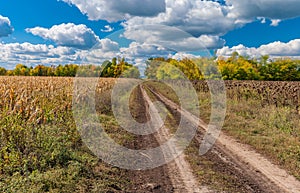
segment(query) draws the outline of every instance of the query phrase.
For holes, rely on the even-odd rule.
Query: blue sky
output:
[[[203,53],[203,50],[215,50],[218,56],[227,56],[236,51],[243,55],[256,57],[267,54],[273,57],[281,57],[285,56],[300,57],[300,1],[296,0],[281,1],[277,0],[247,0],[243,1],[237,0],[214,1],[210,0],[203,1],[199,0],[92,0],[88,1],[82,0],[45,0],[41,1],[33,0],[0,0],[0,67],[13,68],[18,62],[31,66],[43,63],[48,65],[53,64],[80,63],[100,63],[115,56],[120,56],[143,68],[146,58],[159,56],[179,58]]]
[[[71,6],[64,2],[55,0],[45,0],[41,1],[35,0],[29,0],[25,1],[21,0],[0,0],[0,15],[4,16],[9,18],[15,31],[10,36],[2,39],[2,41],[9,43],[10,42],[20,42],[43,43],[50,43],[46,42],[42,38],[34,36],[30,34],[26,33],[25,29],[34,27],[39,26],[43,27],[50,28],[54,25],[64,23],[85,24],[95,32],[98,36],[103,37],[107,36],[110,33],[105,33],[101,32],[105,25],[110,24],[104,20],[94,21],[90,21],[87,16],[82,14],[77,7]],[[116,30],[121,29],[119,22],[113,25]]]
[[[298,18],[289,19],[281,23],[277,26],[270,26],[271,21],[267,24],[263,24],[259,21],[254,22],[246,25],[246,26],[234,30],[229,32],[222,37],[227,41],[226,45],[231,47],[240,44],[247,46],[254,47],[258,47],[264,44],[267,44],[276,41],[288,42],[294,39],[300,38],[300,27],[298,27],[300,24],[300,17]]]

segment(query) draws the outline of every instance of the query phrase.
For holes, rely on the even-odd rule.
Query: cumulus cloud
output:
[[[229,8],[217,2],[207,1],[181,0],[166,0],[166,12],[162,13],[155,17],[135,17],[131,18],[125,22],[126,26],[142,25],[155,24],[166,25],[176,27],[196,37],[203,35],[222,35],[231,30],[242,25],[236,22],[236,18],[228,17]]]
[[[142,58],[159,57],[168,55],[171,53],[173,53],[173,51],[163,47],[159,45],[155,45],[151,44],[143,43],[132,42],[129,46],[128,48],[121,48],[120,50],[123,56],[127,58]]]
[[[101,31],[103,32],[111,32],[115,29],[109,25],[105,25],[103,30],[102,28]]]
[[[219,37],[225,34],[229,31],[243,26],[248,23],[252,22],[257,19],[258,15],[255,17],[248,15],[240,15],[236,11],[236,7],[247,6],[247,4],[242,4],[236,1],[228,1],[224,2],[208,1],[178,0],[166,0],[166,11],[154,17],[134,17],[129,19],[123,23],[125,30],[125,37],[140,42],[148,42],[161,44],[164,46],[172,48],[181,51],[191,51],[203,48],[212,49],[216,49],[224,46],[225,41]],[[173,26],[171,30],[164,30],[163,34],[159,26],[157,29],[152,29],[145,27],[140,27],[149,25]],[[184,33],[176,33],[179,31],[174,28],[178,28],[193,37],[188,37],[182,34]],[[280,21],[279,19],[272,19],[272,25],[274,26],[278,25]],[[173,37],[175,33],[183,35],[180,40]],[[263,16],[258,18],[265,23],[266,21],[266,15],[261,15]],[[154,38],[152,34],[156,34]],[[169,40],[172,38],[173,42]],[[140,28],[144,29],[146,30],[141,30]]]
[[[125,30],[124,36],[139,43],[155,44],[180,51],[193,51],[201,48],[216,49],[224,46],[225,41],[219,37],[230,31],[243,26],[249,23],[259,20],[266,24],[266,20],[270,20],[272,26],[277,26],[283,20],[300,16],[300,1],[296,0],[288,0],[284,1],[280,0],[224,0],[220,1],[214,0],[142,0],[106,0],[98,1],[94,0],[90,1],[76,0],[62,0],[68,3],[76,6],[92,20],[123,21],[123,25]],[[157,29],[149,27],[150,26],[169,26],[171,30],[165,30],[158,27]],[[108,32],[113,29],[109,26],[105,26],[104,32]],[[183,35],[183,33],[177,33],[178,29],[186,32],[189,36]]]
[[[248,23],[258,20],[261,20],[264,24],[267,18],[272,21],[272,26],[276,26],[283,20],[300,16],[300,1],[296,0],[289,0],[285,1],[277,0],[227,0],[222,3],[214,1],[175,0],[166,0],[166,11],[154,17],[134,17],[125,21],[125,26],[156,24],[166,25],[176,27],[191,34],[196,37],[203,35],[208,35],[221,36],[232,30],[243,26]]]
[[[88,50],[82,50],[77,53],[79,58],[81,58],[81,63],[86,64],[93,64],[98,65],[102,64],[105,60],[110,60],[114,57],[119,57],[119,51],[105,51],[101,49],[93,49],[93,50],[86,51]]]
[[[39,64],[43,64],[47,65],[52,64],[64,64],[73,63],[80,64],[84,63],[101,64],[104,60],[109,60],[114,57],[124,57],[128,61],[136,65],[143,71],[146,66],[145,61],[151,57],[172,57],[178,53],[172,50],[159,45],[144,43],[133,42],[127,47],[120,48],[119,44],[109,39],[102,39],[93,49],[85,50],[62,46],[57,46],[43,44],[19,43],[0,43],[0,64],[7,68],[13,68],[18,62],[30,66],[34,66]],[[181,51],[181,55],[185,54]]]
[[[170,57],[177,60],[181,60],[185,58],[190,58],[193,59],[202,57],[200,56],[195,56],[197,55],[181,52],[179,52],[171,56]]]
[[[26,31],[33,34],[34,35],[39,36],[45,39],[50,40],[54,42],[59,46],[73,47],[76,48],[83,49],[87,49],[91,48],[96,45],[99,41],[99,37],[89,28],[85,25],[81,24],[80,25],[76,25],[72,23],[63,24],[65,23],[62,24],[53,26],[49,29],[41,27],[29,28],[26,29]]]
[[[161,25],[142,25],[140,26],[137,25],[133,26],[125,26],[126,29],[124,33],[124,36],[129,39],[136,41],[140,43],[144,43],[163,46],[164,47],[176,51],[197,51],[202,50],[219,48],[224,46],[225,41],[217,36],[207,35],[202,35],[199,37],[195,37],[186,32],[174,27],[172,27]]]
[[[74,60],[76,53],[74,49],[66,47],[54,47],[53,45],[37,44],[33,44],[27,42],[23,43],[10,43],[8,44],[0,43],[0,64],[6,67],[11,68],[18,63],[22,63],[27,65],[48,64],[52,63],[52,62],[56,64],[61,63],[69,63]]]
[[[126,26],[139,25],[159,24],[164,25],[173,26],[192,34],[193,36],[198,37],[202,35],[222,35],[235,28],[243,25],[243,23],[239,23],[235,17],[228,17],[228,12],[230,11],[230,7],[224,4],[218,2],[212,1],[179,0],[105,0],[99,1],[93,0],[89,1],[77,0],[62,0],[68,3],[77,6],[81,11],[83,13],[88,15],[89,19],[94,20],[123,21],[125,21]]]
[[[101,39],[99,45],[101,49],[101,50],[106,51],[119,51],[119,45],[118,43],[111,40],[107,38],[103,39]]]
[[[272,21],[272,25],[275,26],[279,24],[279,21],[300,16],[300,1],[296,0],[288,0],[284,1],[280,0],[224,0],[220,1],[214,0],[206,0],[202,1],[198,0],[116,0],[105,0],[99,1],[93,0],[89,1],[77,0],[63,0],[78,7],[82,13],[87,14],[91,20],[98,20],[102,19],[110,21],[125,21],[126,26],[156,24],[167,25],[177,27],[191,34],[196,37],[203,35],[213,35],[218,36],[226,34],[227,32],[259,19],[264,22],[268,19]]]
[[[0,15],[0,37],[5,37],[9,35],[13,32],[13,26],[12,28],[11,23],[9,19],[10,18],[4,17]]]
[[[52,45],[40,44],[32,44],[27,42],[23,43],[0,43],[0,65],[4,66],[8,68],[12,68],[18,63],[22,63],[29,66],[34,66],[40,64],[62,64],[75,63],[80,64],[85,62],[89,63],[100,64],[105,60],[116,56],[119,51],[119,44],[109,39],[102,39],[93,49],[89,50],[83,50],[70,47],[60,46],[56,47]]]
[[[231,55],[233,52],[237,52],[241,55],[255,57],[259,57],[262,55],[269,55],[272,57],[282,57],[286,56],[293,57],[299,57],[300,55],[300,39],[295,39],[285,43],[278,41],[264,45],[259,46],[261,47],[256,48],[252,47],[252,48],[245,47],[244,45],[240,45],[230,48],[226,46],[221,49],[218,50],[217,53],[218,56],[223,56],[227,57]]]
[[[134,16],[140,16],[149,17],[154,16],[160,13],[165,11],[165,0],[88,0],[90,1],[82,0],[61,0],[63,1],[76,6],[82,13],[87,15],[90,20],[106,20],[111,22],[124,20]]]
[[[163,44],[174,50],[178,51],[176,52],[181,52],[200,51],[206,51],[212,49],[220,48],[224,46],[225,42],[226,41],[216,36],[203,35],[197,38],[193,37],[183,38],[181,39],[177,42],[171,42],[173,41],[168,42],[164,42]]]
[[[284,0],[286,1],[278,0],[226,0],[227,5],[230,7],[230,15],[231,17],[242,18],[248,20],[252,20],[258,17],[264,17],[270,19],[280,19],[280,20],[297,17],[300,16],[300,1],[296,0]]]

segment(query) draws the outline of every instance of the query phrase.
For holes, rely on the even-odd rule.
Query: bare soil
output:
[[[132,182],[131,187],[129,187],[129,192],[145,193],[150,192],[158,193],[165,192],[174,192],[174,188],[171,180],[169,176],[169,169],[167,165],[162,166],[150,170],[140,171],[128,171],[129,175],[129,178]],[[135,89],[133,93],[131,98],[130,105],[131,113],[133,117],[137,122],[144,123],[148,121],[148,117],[147,113],[145,100],[144,100],[140,89]],[[146,135],[144,136],[138,135],[131,146],[132,149],[144,149],[153,148],[159,146],[159,144],[154,135]]]

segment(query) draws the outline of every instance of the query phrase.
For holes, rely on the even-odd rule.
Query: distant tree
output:
[[[5,68],[1,67],[0,68],[0,76],[8,75],[7,74],[7,70]]]
[[[220,58],[217,63],[218,63],[218,67],[222,75],[223,79],[228,80],[257,80],[261,79],[261,78],[258,66],[257,61],[253,59],[252,60],[247,57],[240,56],[235,53],[236,54],[232,54],[232,56],[226,60],[224,58]]]
[[[261,63],[263,66],[267,65],[268,59],[269,59],[269,55],[265,55],[261,56]]]
[[[48,69],[51,67],[47,67],[42,65],[39,65],[35,67],[30,71],[31,76],[48,76]]]
[[[285,81],[300,80],[300,61],[298,60],[294,60],[287,58],[283,59],[276,59],[272,61],[261,67],[260,72],[263,77],[264,80],[278,81],[280,80]]]
[[[121,77],[126,78],[140,78],[140,73],[137,67],[133,66],[131,66],[122,73]]]
[[[22,64],[17,64],[15,67],[14,71],[13,69],[13,75],[18,76],[28,76],[29,74],[30,69],[26,66]]]
[[[58,65],[55,69],[54,71],[54,75],[57,76],[65,76],[64,67],[62,65]]]
[[[106,62],[103,62],[102,67],[103,69],[100,76],[103,77],[113,77],[113,66],[114,66],[112,62],[108,61],[104,61]]]
[[[169,63],[164,63],[158,68],[157,72],[156,77],[158,80],[172,80],[181,79],[185,79],[185,77],[181,70],[174,65]]]
[[[125,73],[125,76],[136,75],[137,75],[137,69],[134,69],[133,66],[127,62],[126,62],[124,58],[113,58],[111,62],[110,61],[106,61],[102,64],[102,68],[101,77],[112,77],[116,78],[120,77],[124,77],[123,73]],[[126,70],[129,70],[129,72],[126,72]],[[133,69],[131,69],[132,67]]]
[[[158,58],[159,59],[154,59],[152,58],[147,61],[146,62],[147,67],[146,65],[145,76],[146,76],[150,79],[156,79],[156,77],[157,71],[159,67],[164,61],[162,61]]]

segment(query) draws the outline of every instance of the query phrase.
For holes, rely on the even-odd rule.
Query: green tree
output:
[[[8,75],[7,74],[7,70],[5,68],[1,67],[0,68],[0,76]]]
[[[163,63],[158,69],[156,76],[157,79],[160,80],[172,80],[181,79],[185,79],[185,76],[181,70],[174,65],[173,65],[169,63]]]
[[[105,61],[104,63],[103,61],[102,67],[103,69],[101,73],[101,77],[113,77],[113,63],[109,61]]]
[[[164,59],[161,58],[155,59],[152,58],[146,61],[146,65],[147,65],[144,73],[147,78],[152,79],[156,79],[157,71],[162,62],[164,62]]]
[[[133,66],[131,67],[130,67],[123,72],[122,75],[123,78],[140,78],[140,73],[137,67]]]
[[[22,64],[17,64],[15,67],[14,71],[13,69],[13,75],[18,76],[28,76],[29,74],[30,69],[26,66]]]
[[[30,71],[30,74],[33,76],[48,76],[48,68],[50,68],[42,65],[39,65],[37,66]]]

